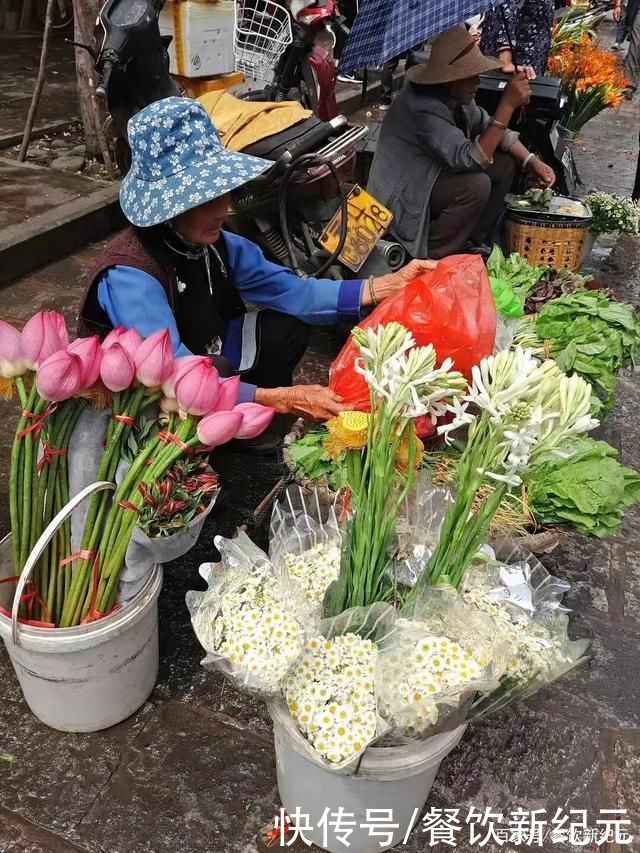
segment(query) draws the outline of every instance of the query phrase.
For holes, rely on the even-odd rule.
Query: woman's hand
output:
[[[325,421],[335,416],[340,412],[348,408],[343,402],[341,397],[330,389],[319,385],[295,385],[291,387],[282,387],[271,389],[256,389],[255,402],[266,406],[273,407],[279,414],[291,414],[319,421]]]
[[[363,307],[369,307],[380,302],[400,290],[424,272],[433,270],[437,265],[435,261],[415,259],[397,272],[373,279],[373,287],[371,287],[369,281],[365,282],[362,301]]]
[[[505,73],[511,75],[516,74],[516,71],[524,73],[527,80],[532,81],[536,78],[536,70],[531,66],[518,66],[518,69],[512,62],[503,63],[501,70]]]
[[[530,174],[535,177],[537,185],[544,188],[551,188],[556,182],[556,175],[553,169],[540,159],[536,157],[529,162],[527,169]]]
[[[622,20],[622,7],[621,3],[616,3],[613,10],[613,17],[615,22],[618,23]]]

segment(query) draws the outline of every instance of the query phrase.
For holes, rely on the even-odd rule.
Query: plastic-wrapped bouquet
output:
[[[593,215],[591,230],[595,235],[615,232],[635,234],[640,233],[640,207],[630,198],[599,191],[591,194],[587,199],[591,208]]]
[[[196,635],[208,654],[202,664],[221,670],[239,685],[264,697],[280,695],[282,683],[289,669],[303,651],[306,636],[304,618],[306,611],[301,604],[301,593],[276,571],[266,555],[252,543],[244,533],[234,540],[217,537],[216,544],[222,556],[221,564],[205,564],[200,571],[210,587],[206,592],[189,591],[187,601]]]

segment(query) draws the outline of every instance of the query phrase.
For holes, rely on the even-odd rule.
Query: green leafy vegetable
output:
[[[545,268],[532,266],[522,257],[515,252],[506,259],[499,246],[495,245],[487,263],[487,268],[497,309],[502,315],[519,317],[523,316],[525,303],[536,284],[545,273]]]
[[[548,462],[534,466],[525,474],[525,484],[528,490],[530,510],[539,522],[545,524],[568,523],[582,533],[600,538],[604,538],[615,533],[620,526],[625,509],[640,501],[640,475],[632,469],[622,466],[617,459],[618,452],[605,442],[583,437],[572,446],[573,454],[570,459]]]
[[[618,372],[627,362],[635,360],[640,350],[640,322],[632,305],[611,301],[604,292],[596,290],[579,290],[546,303],[542,309],[535,323],[536,334],[541,340],[549,342],[549,352],[564,372],[577,373],[592,384],[603,401],[605,410],[609,410],[613,407]]]
[[[291,461],[302,476],[312,480],[318,480],[326,478],[330,487],[335,491],[339,491],[346,486],[346,463],[343,458],[335,462],[331,460],[326,456],[323,443],[327,435],[325,428],[308,431],[304,436],[290,445],[287,450]]]

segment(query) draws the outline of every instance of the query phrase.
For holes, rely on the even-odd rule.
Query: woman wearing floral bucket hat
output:
[[[423,261],[413,262],[397,273],[369,281],[300,280],[293,272],[266,260],[257,245],[223,229],[231,192],[268,170],[273,163],[224,149],[204,107],[193,99],[171,97],[148,106],[130,120],[128,128],[133,166],[123,181],[120,196],[122,209],[132,225],[108,246],[91,273],[80,316],[80,333],[104,335],[115,326],[134,327],[145,337],[162,328],[169,328],[177,356],[210,353],[222,375],[241,374],[239,402],[254,401],[274,407],[279,413],[290,413],[325,420],[343,409],[341,397],[319,385],[292,385],[292,374],[307,346],[309,325],[330,325],[341,319],[356,324],[363,310],[395,292],[433,264]],[[259,313],[248,313],[245,301],[261,307]]]

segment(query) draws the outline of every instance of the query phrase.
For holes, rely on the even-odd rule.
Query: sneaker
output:
[[[344,83],[353,84],[359,84],[363,82],[363,76],[361,72],[349,72],[351,73],[340,74],[337,76],[337,80]]]
[[[620,43],[616,42],[611,46],[611,50],[615,51],[619,51],[622,49],[622,45]]]
[[[631,101],[635,95],[637,87],[633,86],[628,86],[624,89],[623,94],[626,100]]]
[[[392,99],[386,99],[384,100],[383,100],[379,103],[378,108],[381,111],[387,111],[390,107],[392,103]]]

